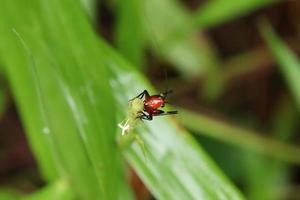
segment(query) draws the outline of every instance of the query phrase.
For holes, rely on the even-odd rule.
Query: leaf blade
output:
[[[297,104],[298,109],[300,109],[300,79],[299,81],[300,73],[300,64],[299,60],[294,52],[291,51],[287,46],[273,31],[269,24],[263,23],[262,23],[260,27],[261,32],[263,36],[263,37],[271,51],[271,52],[279,64],[279,68],[284,77],[289,89]]]

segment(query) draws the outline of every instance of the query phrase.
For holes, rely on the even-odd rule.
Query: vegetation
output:
[[[0,10],[0,64],[2,83],[0,93],[0,110],[4,119],[10,106],[8,95],[12,95],[25,130],[27,139],[41,174],[41,184],[34,184],[33,178],[20,176],[35,186],[32,190],[21,189],[16,185],[11,186],[0,180],[0,199],[48,200],[89,199],[121,200],[154,198],[168,200],[205,199],[284,199],[297,194],[286,190],[292,173],[291,167],[300,165],[300,147],[287,141],[296,137],[298,113],[300,104],[300,65],[297,56],[277,34],[266,19],[258,19],[257,30],[267,46],[262,49],[247,52],[226,60],[217,53],[218,49],[207,36],[205,31],[277,3],[273,0],[225,1],[209,1],[192,12],[183,6],[192,4],[171,0],[140,1],[136,0],[99,2],[91,0],[27,0],[19,1],[3,0]],[[258,116],[245,114],[245,109],[236,107],[232,111],[230,106],[237,101],[226,99],[232,80],[263,66],[271,59],[285,83],[282,96],[276,97],[276,104],[268,115],[268,125],[263,126],[264,121]],[[126,116],[128,101],[146,89],[152,94],[158,93],[147,79],[146,71],[158,88],[173,87],[178,98],[171,99],[180,113],[173,117],[157,117],[151,122],[138,123],[135,129],[126,136],[122,136],[118,125]],[[135,179],[132,170],[141,179],[147,189],[143,196],[128,179]],[[1,162],[10,162],[1,157],[5,152],[0,150]],[[113,16],[113,20],[105,17],[106,12]],[[131,134],[138,135],[137,140],[130,138]],[[120,139],[131,141],[120,145]],[[201,110],[200,105],[206,108],[209,112]],[[259,132],[272,132],[271,136]],[[101,6],[107,9],[97,9],[97,5]],[[201,89],[193,87],[201,84]],[[272,54],[265,56],[266,51]],[[260,97],[254,97],[258,102]]]

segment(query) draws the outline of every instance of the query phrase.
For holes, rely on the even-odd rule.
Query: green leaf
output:
[[[150,0],[152,1],[145,0],[143,1],[144,13],[144,22],[148,40],[154,52],[175,66],[178,71],[186,78],[194,77],[198,75],[203,75],[210,70],[213,71],[218,68],[215,63],[216,59],[214,50],[206,38],[201,34],[190,31],[191,27],[192,17],[182,5],[176,1],[170,0]]]
[[[27,135],[45,178],[49,181],[53,181],[59,178],[64,178],[70,181],[78,195],[85,199],[130,199],[130,192],[125,182],[120,155],[115,143],[115,134],[116,126],[113,97],[110,90],[108,79],[109,74],[106,70],[107,63],[106,56],[98,44],[98,40],[78,1],[68,1],[53,0],[49,1],[33,0],[26,0],[16,4],[10,1],[4,1],[0,9],[1,17],[0,21],[1,37],[0,56],[8,76],[27,131]]]
[[[145,39],[143,23],[142,17],[144,13],[143,12],[143,8],[142,1],[138,0],[129,0],[125,1],[121,0],[118,0],[117,8],[117,17],[116,34],[115,38],[117,47],[119,52],[124,55],[127,59],[140,68],[144,68],[144,53]]]
[[[232,19],[244,16],[249,13],[255,11],[260,8],[268,5],[278,1],[279,0],[237,0],[233,1],[223,0],[213,0],[208,2],[204,5],[200,7],[194,15],[193,20],[194,25],[195,29],[200,27],[201,29],[207,28],[221,24]]]
[[[284,42],[275,34],[270,26],[266,23],[262,23],[260,27],[263,37],[271,51],[271,52],[277,61],[279,65],[279,68],[288,86],[290,91],[294,98],[298,108],[300,111],[300,78],[299,80],[300,74],[300,64],[299,59],[298,59],[296,54],[290,50]]]
[[[96,16],[96,12],[97,4],[100,0],[80,0],[82,5],[89,17],[93,20],[95,20]]]
[[[64,180],[60,180],[58,181],[53,183],[28,196],[24,197],[23,200],[66,200],[70,200],[74,199],[74,192],[69,184]]]
[[[227,123],[221,121],[213,118],[183,109],[178,110],[181,114],[179,119],[187,128],[193,131],[198,134],[202,134],[208,137],[216,139],[251,151],[269,156],[283,161],[293,163],[299,165],[300,161],[298,154],[300,154],[300,148],[294,145],[289,144],[278,141],[271,138],[265,137],[261,137],[262,133],[257,133],[253,131],[249,130]]]
[[[199,145],[187,132],[180,128],[171,120],[167,117],[159,117],[150,122],[142,123],[136,127],[141,137],[144,141],[146,150],[146,162],[142,150],[136,141],[131,148],[125,151],[125,156],[154,195],[159,199],[182,199],[244,199],[233,185],[224,176]],[[135,70],[116,55],[109,58],[115,62],[111,66],[116,77],[113,82],[115,94],[118,101],[118,113],[125,113],[128,101],[146,88],[151,89],[150,94],[154,93],[152,88]],[[123,121],[124,114],[120,116],[119,120]],[[119,130],[120,135],[122,130]]]
[[[6,70],[25,125],[27,129],[27,134],[45,177],[51,183],[58,180],[67,180],[69,184],[73,186],[78,198],[89,199],[132,199],[128,186],[124,182],[122,167],[116,142],[116,132],[120,134],[121,129],[116,131],[117,122],[123,119],[130,99],[146,88],[150,90],[151,86],[133,67],[111,48],[97,38],[77,1],[67,0],[63,1],[57,0],[46,1],[42,0],[25,0],[17,4],[6,0],[0,9],[0,52],[1,60]],[[123,150],[125,156],[155,196],[159,199],[231,199],[243,199],[240,193],[228,180],[191,136],[167,117],[157,119],[148,123],[141,123],[137,129],[145,145],[147,159],[145,163],[143,152],[136,141],[131,148]],[[118,114],[118,121],[114,119]]]

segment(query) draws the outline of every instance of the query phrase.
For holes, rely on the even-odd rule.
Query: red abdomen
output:
[[[146,100],[145,99],[144,107],[145,111],[148,111],[146,112],[151,113],[152,111],[157,109],[164,105],[164,101],[161,97],[151,96]]]

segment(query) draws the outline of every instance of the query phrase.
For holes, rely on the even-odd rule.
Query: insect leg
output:
[[[178,111],[169,111],[165,112],[162,110],[155,110],[153,113],[154,116],[158,116],[169,115],[178,114]]]
[[[152,115],[142,115],[140,118],[142,119],[151,121],[153,119]]]
[[[172,111],[167,111],[166,114],[170,115],[174,114],[178,114],[178,111],[176,110]]]
[[[150,114],[146,112],[141,112],[141,116],[140,114],[139,118],[142,119],[151,121],[153,119],[152,114]]]
[[[141,99],[145,96],[146,99],[150,96],[147,90],[144,90],[144,91],[132,99],[129,101],[131,101],[136,98],[140,98]]]
[[[157,116],[165,114],[164,113],[164,111],[162,110],[157,109],[152,112],[154,116]]]

